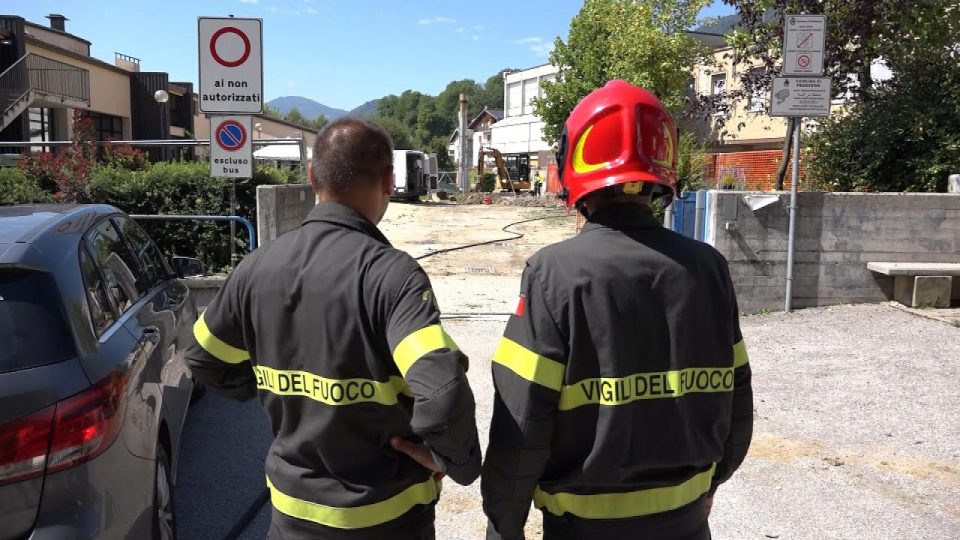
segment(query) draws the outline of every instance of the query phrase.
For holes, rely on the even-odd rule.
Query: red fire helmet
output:
[[[678,132],[673,118],[653,93],[621,80],[614,80],[583,98],[574,109],[566,122],[557,157],[561,183],[566,193],[566,203],[569,208],[591,192],[614,185],[641,182],[649,182],[665,186],[674,196],[677,186],[676,162]]]

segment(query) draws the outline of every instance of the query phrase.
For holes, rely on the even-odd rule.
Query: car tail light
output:
[[[28,479],[44,474],[55,412],[55,405],[0,426],[0,485]]]
[[[0,485],[34,477],[46,472],[51,473],[69,468],[94,458],[109,448],[119,433],[124,418],[126,379],[121,373],[114,373],[90,388],[55,405],[9,423],[0,427]]]

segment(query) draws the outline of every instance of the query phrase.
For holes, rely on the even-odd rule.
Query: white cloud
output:
[[[258,3],[259,0],[238,0],[241,2],[239,3],[250,4],[254,4]]]
[[[538,56],[546,57],[551,53],[554,47],[554,43],[551,41],[547,41],[539,36],[532,36],[520,40],[515,43],[528,46],[531,51]]]
[[[289,80],[287,83],[288,88],[294,88],[296,85],[296,81],[293,80]]]
[[[474,41],[478,41],[480,40],[480,36],[478,35],[474,35],[470,38]]]
[[[268,11],[272,13],[276,13],[280,11],[278,7],[274,6],[271,6],[267,8]]]
[[[316,9],[312,7],[309,7],[305,9],[305,13],[309,15],[315,15],[319,14],[319,10]]]
[[[480,32],[486,30],[486,26],[482,25],[476,25],[471,28],[475,31]]]
[[[421,25],[444,24],[455,24],[456,20],[452,18],[439,16],[434,16],[436,17],[419,19],[417,23]]]

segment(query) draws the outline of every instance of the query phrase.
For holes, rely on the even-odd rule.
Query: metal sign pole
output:
[[[236,268],[236,248],[235,243],[236,229],[236,225],[235,221],[230,221],[230,253],[231,267]],[[237,215],[236,206],[236,179],[231,177],[230,215],[233,216]]]
[[[791,194],[789,210],[789,223],[786,285],[784,311],[789,313],[792,309],[792,303],[794,272],[795,239],[796,235],[796,216],[798,205],[798,194],[800,155],[800,137],[802,118],[798,117],[793,135],[794,139],[794,146],[791,176]]]

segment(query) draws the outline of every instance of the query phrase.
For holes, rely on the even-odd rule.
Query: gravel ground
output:
[[[960,539],[960,397],[955,382],[960,376],[960,331],[950,325],[920,318],[885,305],[863,305],[805,310],[793,313],[746,317],[741,321],[753,368],[756,412],[755,436],[748,459],[731,481],[719,489],[711,521],[715,539],[779,539]],[[486,442],[492,399],[489,360],[504,324],[503,320],[450,320],[444,326],[471,358],[470,379],[477,397],[481,437]],[[464,488],[447,481],[438,513],[438,539],[479,539],[486,522],[480,507],[479,484]],[[539,538],[539,512],[531,512],[527,538]]]

